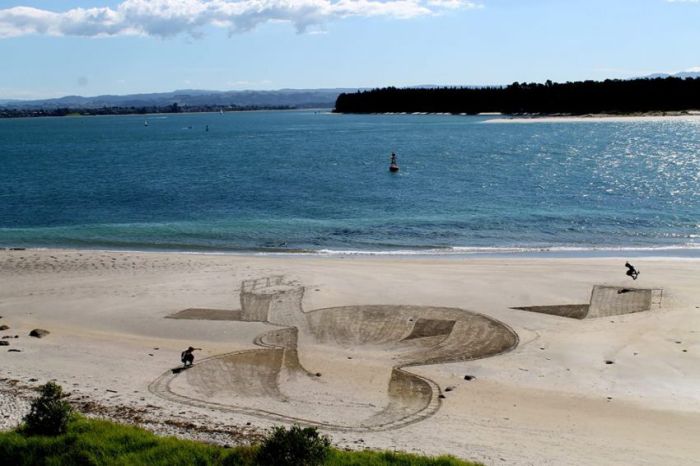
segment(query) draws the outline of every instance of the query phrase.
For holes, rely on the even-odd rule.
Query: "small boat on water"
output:
[[[391,158],[389,169],[390,172],[394,173],[399,171],[399,167],[397,161],[396,154],[392,151]]]
[[[148,121],[146,120],[144,120],[144,125],[145,127],[149,126]]]

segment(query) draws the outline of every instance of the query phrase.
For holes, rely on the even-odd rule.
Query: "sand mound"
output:
[[[288,326],[271,330],[254,339],[260,349],[230,353],[203,360],[187,370],[176,374],[169,371],[151,384],[150,390],[163,397],[183,403],[342,430],[382,430],[398,427],[422,420],[436,412],[440,405],[440,390],[434,382],[403,369],[410,366],[468,360],[496,355],[514,348],[518,342],[518,336],[505,325],[484,315],[454,308],[388,305],[336,307],[305,312],[300,308],[304,288],[275,281],[258,289],[249,283],[241,287],[242,320],[258,319]]]

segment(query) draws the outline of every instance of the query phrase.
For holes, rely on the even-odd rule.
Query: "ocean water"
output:
[[[436,115],[342,115],[310,111],[175,115],[0,119],[0,247],[55,247],[142,250],[297,252],[334,253],[446,253],[554,251],[650,251],[656,254],[700,254],[700,119],[486,124],[487,117]],[[401,169],[396,175],[388,172],[390,151],[396,151]]]

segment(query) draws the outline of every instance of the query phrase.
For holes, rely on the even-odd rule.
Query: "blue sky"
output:
[[[653,73],[700,69],[700,0],[237,0],[0,0],[0,98],[42,98],[72,94],[91,95],[165,91],[188,88],[224,90],[253,89],[403,86],[423,84],[501,84],[516,81],[558,81],[633,77]]]

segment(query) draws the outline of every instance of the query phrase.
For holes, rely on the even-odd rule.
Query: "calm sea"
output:
[[[176,115],[14,119],[0,120],[0,247],[56,247],[143,250],[225,251],[281,251],[405,253],[445,253],[543,251],[618,251],[660,254],[700,255],[700,120],[553,122],[491,124],[486,117],[434,115],[336,115],[325,112],[299,111]],[[401,169],[396,175],[388,172],[390,151],[396,151]]]

